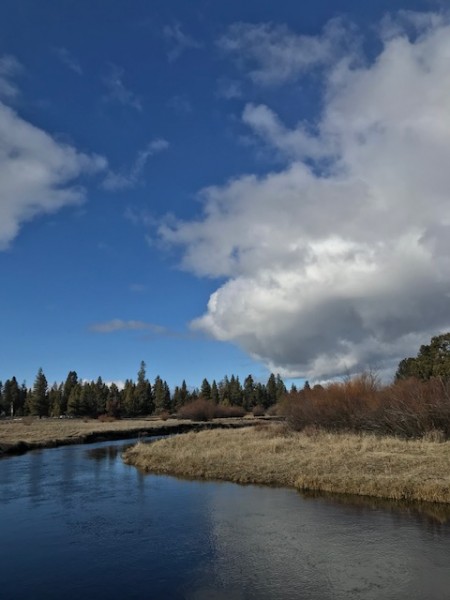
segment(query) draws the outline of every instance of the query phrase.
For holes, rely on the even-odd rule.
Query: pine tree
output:
[[[265,407],[266,408],[276,403],[277,399],[277,384],[275,376],[272,372],[268,380],[266,387],[266,394],[267,392]]]
[[[48,385],[47,380],[43,372],[42,368],[39,368],[33,387],[30,406],[32,415],[38,415],[40,419],[43,416],[48,416],[49,409],[48,400],[48,393],[47,395]]]
[[[148,415],[153,413],[155,408],[154,404],[151,384],[146,377],[146,366],[144,361],[141,361],[137,382],[135,389],[135,401],[136,413],[140,415]]]
[[[211,399],[214,404],[218,404],[220,399],[219,396],[219,392],[217,384],[215,380],[214,379],[211,385]]]
[[[200,395],[203,399],[210,400],[211,400],[211,386],[206,378],[204,378],[201,385]]]
[[[243,392],[244,402],[243,402],[245,410],[249,410],[257,405],[256,399],[255,386],[253,378],[251,374],[249,374],[244,381],[244,387]]]
[[[51,388],[48,395],[48,399],[50,414],[51,416],[58,417],[61,415],[62,385],[58,386],[59,385],[55,382]]]
[[[80,405],[81,387],[79,383],[71,388],[69,396],[67,402],[67,406],[66,413],[72,416],[76,416],[80,414]]]
[[[159,413],[165,410],[166,399],[166,395],[163,381],[158,374],[154,382],[153,389],[155,409]]]
[[[20,402],[20,392],[18,384],[16,378],[13,376],[10,380],[6,380],[3,389],[3,410],[7,416],[14,416],[17,412],[19,408]]]
[[[286,386],[285,385],[280,375],[278,374],[277,373],[276,380],[276,401],[278,402],[284,397],[287,392]]]
[[[111,416],[116,417],[120,416],[121,404],[121,395],[119,390],[116,384],[112,383],[109,388],[106,406],[106,410],[107,414]]]
[[[78,374],[74,371],[70,371],[67,376],[66,380],[63,387],[60,410],[62,414],[66,414],[68,410],[68,402],[70,394],[72,390],[78,383]]]

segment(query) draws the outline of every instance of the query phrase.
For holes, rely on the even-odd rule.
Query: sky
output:
[[[151,380],[158,374],[174,386],[184,379],[192,386],[233,373],[265,381],[272,371],[291,381],[323,381],[372,368],[388,381],[402,358],[413,355],[431,336],[450,330],[450,9],[448,2],[384,0],[368,2],[345,0],[288,1],[138,0],[2,0],[0,12],[0,381],[13,375],[31,385],[40,366],[50,381],[62,381],[72,369],[82,378],[120,382],[135,377],[142,359]]]

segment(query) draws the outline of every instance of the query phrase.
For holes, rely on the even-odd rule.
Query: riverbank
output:
[[[194,478],[225,480],[243,484],[262,484],[292,487],[302,491],[357,495],[399,500],[450,503],[450,442],[430,441],[426,439],[407,440],[391,437],[377,437],[373,435],[333,433],[317,430],[306,432],[292,432],[283,425],[264,425],[232,431],[224,430],[193,432],[148,444],[140,443],[124,452],[124,461],[148,472]]]
[[[109,422],[104,422],[94,419],[44,419],[25,417],[19,420],[0,420],[0,456],[20,454],[33,449],[48,448],[72,444],[91,443],[99,441],[124,439],[141,435],[154,436],[188,432],[192,430],[247,426],[250,419],[220,419],[206,423],[172,419],[162,420],[153,418],[143,419],[126,419]]]

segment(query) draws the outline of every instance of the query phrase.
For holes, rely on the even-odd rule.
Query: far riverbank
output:
[[[126,419],[108,422],[104,422],[94,419],[43,419],[28,417],[15,420],[4,419],[0,421],[0,456],[19,454],[35,449],[56,447],[65,445],[89,443],[107,440],[116,440],[139,436],[156,436],[187,432],[192,430],[248,426],[250,422],[258,421],[253,418],[236,418],[218,419],[212,422],[198,422],[187,420],[169,419],[165,420],[152,418],[144,419]]]
[[[306,432],[292,432],[285,425],[265,424],[251,428],[194,432],[158,441],[152,444],[137,444],[124,452],[124,461],[148,472],[192,478],[226,480],[243,484],[262,484],[292,487],[298,490],[367,496],[397,500],[408,500],[441,503],[450,503],[450,442],[431,441],[426,439],[405,440],[393,437],[378,437],[374,435],[334,433],[318,430]]]

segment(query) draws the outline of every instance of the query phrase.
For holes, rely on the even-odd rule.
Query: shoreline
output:
[[[282,425],[260,425],[255,427],[237,430],[190,433],[149,444],[138,443],[123,454],[124,462],[147,472],[191,479],[222,480],[243,484],[271,485],[293,488],[302,492],[362,496],[394,500],[450,504],[450,442],[437,442],[424,439],[406,440],[392,437],[377,437],[373,435],[333,433],[317,430],[313,432],[292,432]]]
[[[119,420],[103,423],[96,420],[68,419],[63,422],[55,419],[34,419],[30,421],[0,421],[0,459],[9,456],[20,455],[33,450],[59,447],[68,445],[85,444],[111,440],[127,439],[142,435],[148,437],[183,433],[208,429],[246,427],[252,424],[250,419],[231,418],[205,422],[173,419],[164,420],[152,419]]]

